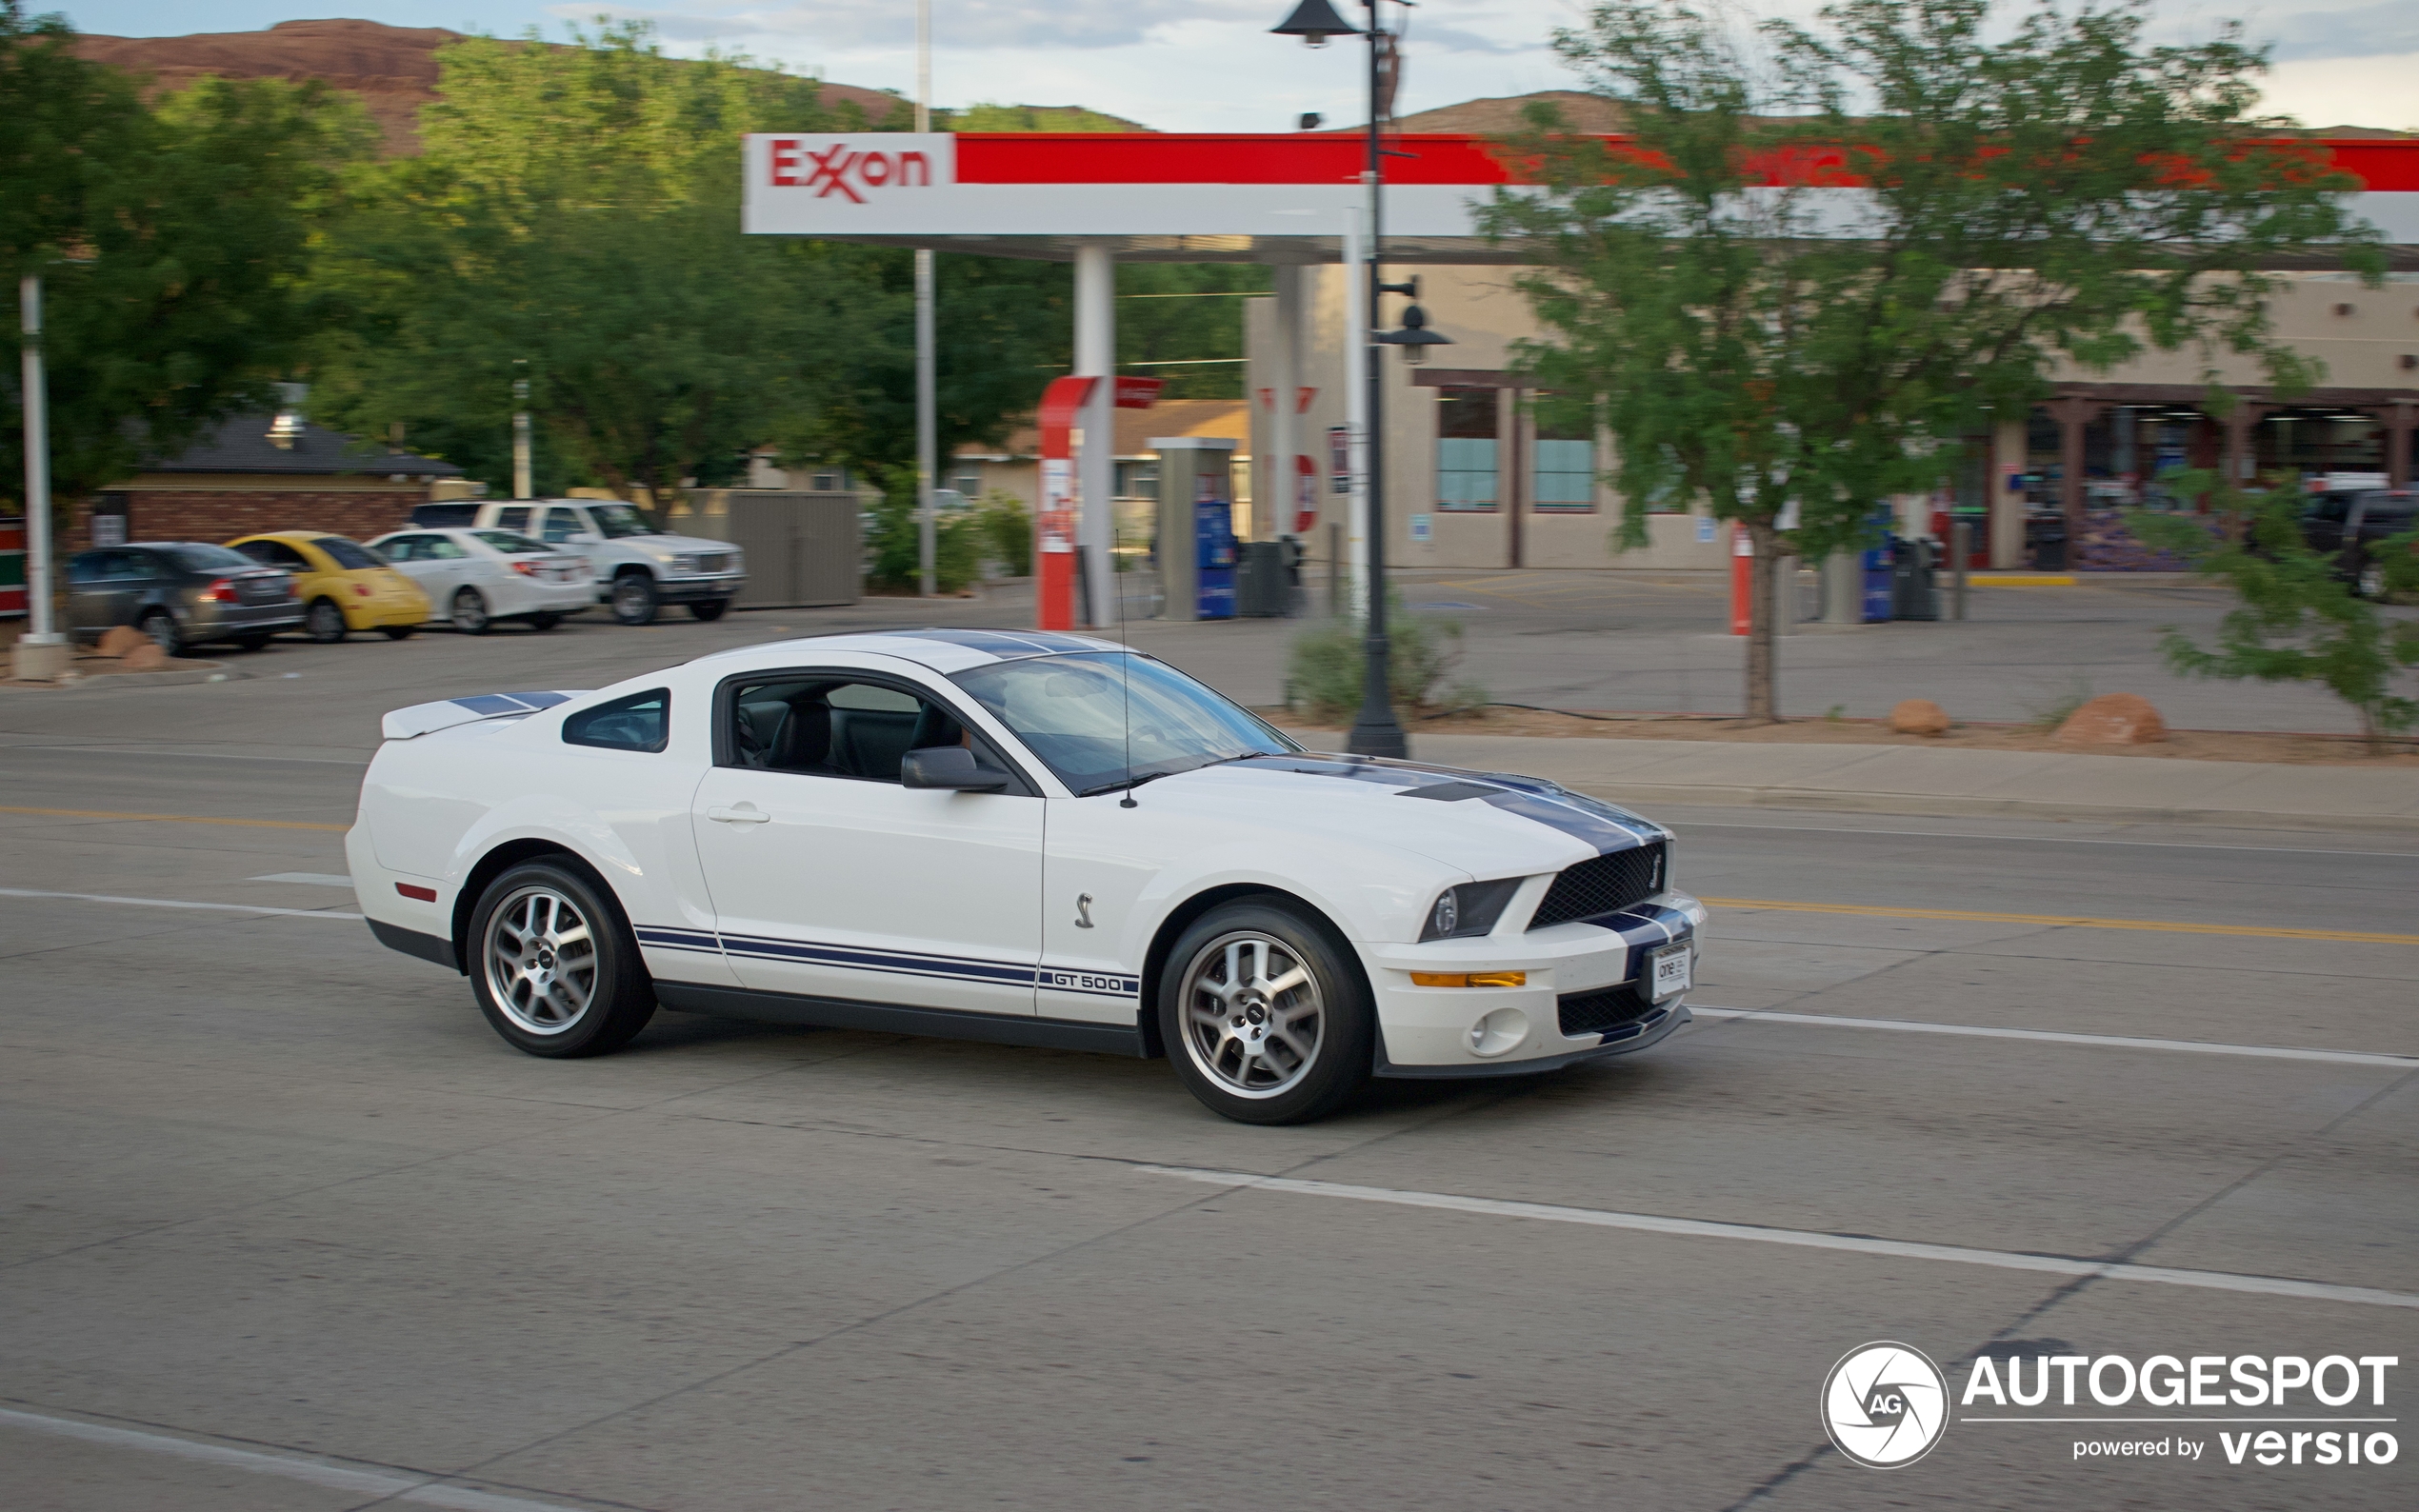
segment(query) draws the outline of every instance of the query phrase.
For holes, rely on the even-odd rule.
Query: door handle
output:
[[[707,818],[718,823],[750,825],[769,822],[770,816],[747,804],[736,807],[718,806],[710,806],[707,811]]]

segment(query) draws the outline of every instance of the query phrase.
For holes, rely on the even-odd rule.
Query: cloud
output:
[[[2278,61],[2341,58],[2365,58],[2419,52],[2419,7],[2409,0],[2388,0],[2380,4],[2345,10],[2297,13],[2284,22],[2270,55]],[[2266,35],[2279,30],[2274,22],[2257,29],[2257,34]],[[2407,80],[2400,88],[2408,90],[2412,87]]]
[[[1272,25],[1270,7],[1258,0],[954,0],[934,9],[934,49],[1102,49],[1134,45],[1179,23],[1216,20]],[[758,39],[802,42],[839,52],[912,46],[915,8],[899,0],[819,0],[815,3],[768,6],[694,1],[670,8],[568,3],[550,7],[550,14],[581,23],[599,13],[652,22],[667,40],[752,42]]]

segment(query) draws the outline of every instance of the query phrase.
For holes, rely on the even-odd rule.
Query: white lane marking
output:
[[[2356,1051],[2252,1045],[2152,1038],[2100,1035],[1909,1021],[1706,1006],[1689,1004],[1691,1013],[1709,1019],[1768,1021],[1810,1025],[2018,1040],[2074,1044],[2098,1048],[2129,1048],[2382,1066],[2405,1070],[2419,1069],[2419,1056]]]
[[[354,881],[347,874],[332,874],[310,872],[282,872],[250,877],[250,881],[337,887],[352,889]]]
[[[197,910],[223,911],[360,922],[367,918],[364,914],[339,911],[271,907],[259,905],[158,899],[14,888],[0,888],[0,897],[58,900]]]
[[[124,746],[42,746],[35,745],[0,745],[0,754],[14,750],[139,756],[181,760],[205,759],[276,764],[330,765],[366,767],[370,763],[366,760],[247,755],[214,752],[159,750]]]
[[[2129,846],[2139,848],[2176,848],[2362,857],[2410,860],[2419,852],[2388,850],[2224,845],[2037,835],[1992,835],[1969,832],[1900,830],[1684,820],[1669,821],[1673,827],[1715,827],[1803,833],[1830,833],[1850,835],[1975,840],[1996,843],[2030,843],[2075,846],[2088,845]]]
[[[445,1484],[434,1478],[364,1470],[319,1461],[237,1448],[142,1431],[0,1408],[0,1424],[100,1444],[149,1451],[227,1467],[277,1476],[337,1490],[466,1512],[570,1512],[566,1506]]]
[[[2287,1279],[2173,1268],[1907,1242],[1556,1205],[1193,1168],[1141,1164],[1135,1169],[1217,1185],[1649,1232],[1679,1237],[1727,1239],[2070,1276],[2161,1283],[2206,1289],[2419,1309],[2419,1295]]]

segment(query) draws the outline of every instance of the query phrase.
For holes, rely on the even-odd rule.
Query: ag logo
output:
[[[1939,1369],[1921,1351],[1901,1343],[1881,1341],[1853,1350],[1833,1365],[1822,1387],[1821,1412],[1831,1442],[1849,1460],[1871,1468],[1892,1468],[1915,1462],[1937,1442],[1945,1426],[1949,1388]]]

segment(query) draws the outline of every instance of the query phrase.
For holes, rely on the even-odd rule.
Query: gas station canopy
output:
[[[1365,206],[1363,138],[1349,134],[1033,133],[865,133],[830,135],[755,134],[746,138],[744,229],[750,233],[796,235],[1070,262],[1083,245],[1105,249],[1118,260],[1309,264],[1339,262],[1349,217]],[[1387,139],[1384,257],[1388,263],[1513,264],[1524,260],[1518,248],[1491,244],[1474,225],[1474,208],[1517,178],[1489,137],[1409,132]],[[2365,184],[2352,208],[2385,232],[2396,267],[2419,267],[2419,140],[2331,139],[2311,142]],[[1847,203],[1861,197],[1844,153],[1813,150],[1794,155],[1770,177]]]

